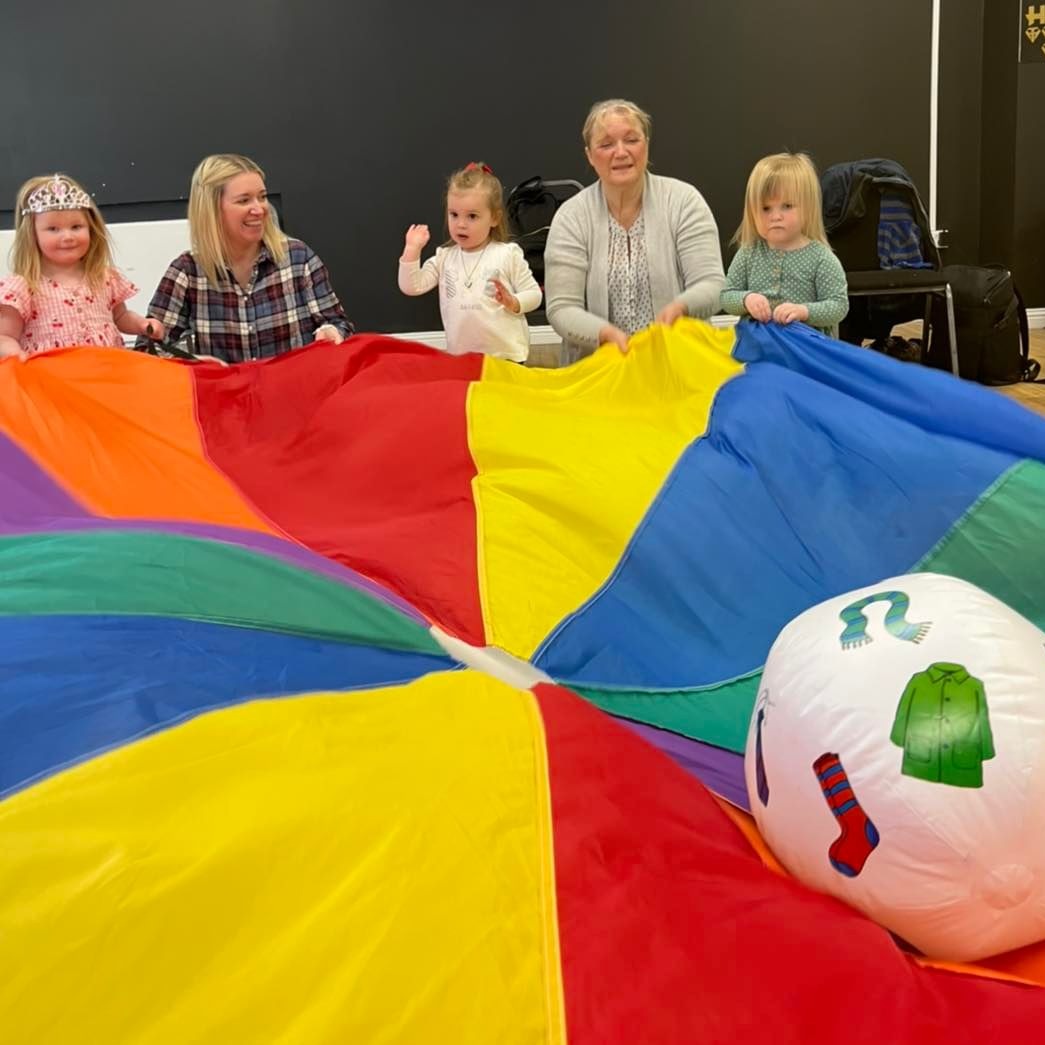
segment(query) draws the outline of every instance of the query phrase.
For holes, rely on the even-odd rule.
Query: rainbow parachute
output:
[[[188,1042],[807,1043],[822,1037],[912,1043],[1038,1039],[1045,1008],[1045,954],[1034,947],[961,974],[912,957],[866,918],[774,871],[745,817],[708,793],[745,805],[741,754],[762,663],[779,628],[819,600],[900,573],[924,569],[966,577],[1045,627],[1045,423],[996,394],[793,329],[682,323],[640,334],[627,357],[607,348],[573,368],[545,372],[368,335],[242,367],[188,366],[128,353],[84,348],[0,365],[0,1034],[3,1042]]]

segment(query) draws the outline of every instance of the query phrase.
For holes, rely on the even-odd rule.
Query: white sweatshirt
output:
[[[399,261],[398,284],[403,293],[414,296],[426,293],[438,284],[441,316],[447,337],[447,351],[454,355],[476,352],[520,362],[526,361],[529,349],[529,329],[524,315],[540,304],[542,293],[518,245],[490,240],[482,249],[466,252],[457,245],[441,247],[424,263]],[[515,315],[496,302],[490,279],[498,278],[519,300],[520,312]]]

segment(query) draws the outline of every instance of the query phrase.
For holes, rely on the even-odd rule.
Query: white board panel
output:
[[[138,288],[138,294],[127,302],[128,308],[144,315],[155,289],[171,261],[190,246],[188,221],[184,219],[162,221],[115,223],[107,225],[112,240],[116,265]],[[9,254],[14,235],[13,230],[0,230],[0,275],[9,273]]]

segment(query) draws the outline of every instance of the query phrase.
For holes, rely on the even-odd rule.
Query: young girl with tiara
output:
[[[122,346],[121,333],[162,339],[164,332],[161,324],[128,310],[124,303],[138,291],[113,265],[111,246],[105,224],[93,200],[81,186],[65,175],[56,174],[31,178],[18,191],[15,212],[15,234],[11,257],[12,276],[0,279],[0,357],[22,358],[54,348],[79,345]]]
[[[740,245],[727,274],[720,305],[725,312],[763,322],[803,322],[830,334],[849,310],[845,271],[828,245],[823,223],[819,181],[815,167],[805,154],[778,153],[759,160],[748,179],[743,220],[732,241]]]
[[[438,285],[441,315],[447,338],[447,351],[453,354],[476,352],[520,362],[526,361],[529,350],[529,330],[524,314],[539,306],[542,294],[518,244],[509,243],[502,185],[486,164],[471,163],[449,177],[446,199],[446,220],[451,241],[420,266],[420,253],[431,237],[427,225],[411,225],[406,232],[404,250],[399,263],[399,288],[408,295],[421,295]]]

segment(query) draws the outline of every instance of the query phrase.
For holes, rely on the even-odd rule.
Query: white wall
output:
[[[128,308],[142,314],[146,312],[150,300],[169,263],[178,255],[189,248],[189,233],[187,219],[147,222],[115,223],[107,226],[113,243],[116,265],[138,288],[138,294],[127,302]],[[9,253],[14,235],[13,230],[0,230],[0,276],[9,272]]]

